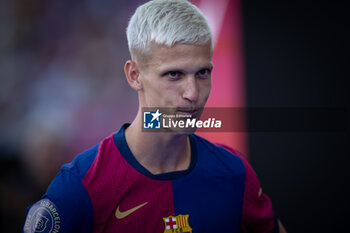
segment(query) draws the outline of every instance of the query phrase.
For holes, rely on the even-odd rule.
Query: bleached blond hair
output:
[[[176,43],[200,45],[210,42],[212,48],[212,34],[207,20],[203,13],[194,5],[186,0],[152,0],[138,7],[128,23],[127,32],[128,47],[131,54],[136,51],[143,53],[148,52],[152,42],[170,47]]]

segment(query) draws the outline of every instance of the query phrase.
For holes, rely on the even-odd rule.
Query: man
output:
[[[141,232],[145,233],[196,232],[284,232],[273,212],[270,200],[262,193],[257,177],[245,159],[234,150],[223,145],[215,145],[196,135],[176,130],[168,132],[149,132],[143,129],[143,107],[171,108],[173,113],[190,114],[198,118],[211,90],[212,50],[212,37],[207,21],[201,12],[192,4],[183,0],[153,0],[139,7],[130,20],[127,30],[127,35],[131,59],[125,63],[125,73],[128,83],[138,93],[139,103],[138,113],[132,124],[124,124],[119,131],[105,139],[96,146],[81,154],[71,163],[63,166],[43,197],[29,209],[23,232]],[[155,118],[160,116],[154,113]]]

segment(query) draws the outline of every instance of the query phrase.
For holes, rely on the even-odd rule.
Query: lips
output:
[[[201,108],[187,108],[179,107],[181,108],[177,108],[176,111],[177,112],[179,113],[191,115],[192,117],[196,117],[200,114],[198,113],[201,113]]]
[[[194,114],[198,112],[198,109],[196,108],[177,108],[177,112],[181,112],[185,113]]]

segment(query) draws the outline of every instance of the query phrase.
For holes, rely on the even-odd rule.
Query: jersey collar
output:
[[[160,180],[171,180],[180,178],[190,173],[194,168],[197,162],[197,153],[196,144],[193,135],[189,135],[190,139],[191,149],[191,160],[189,168],[185,170],[165,173],[155,175],[150,172],[139,163],[134,156],[130,150],[125,138],[125,129],[130,126],[130,123],[126,123],[113,135],[114,141],[119,151],[126,161],[135,169],[139,172],[148,177],[153,179]]]

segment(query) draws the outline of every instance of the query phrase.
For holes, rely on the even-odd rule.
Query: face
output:
[[[170,107],[176,109],[173,111],[180,112],[190,113],[197,116],[199,108],[204,108],[211,89],[211,72],[213,68],[211,47],[209,43],[204,45],[197,45],[177,44],[170,48],[163,46],[153,44],[151,50],[151,56],[143,65],[137,64],[139,69],[139,79],[141,86],[139,93],[140,107]]]

